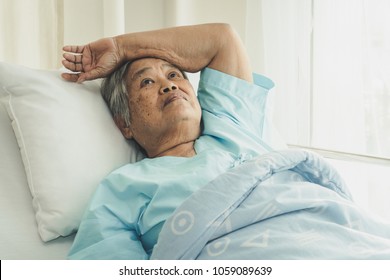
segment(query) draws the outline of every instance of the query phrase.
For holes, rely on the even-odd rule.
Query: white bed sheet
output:
[[[74,235],[64,238],[60,238],[46,243],[42,242],[38,234],[31,198],[23,165],[18,146],[12,129],[11,122],[4,107],[0,102],[0,228],[0,259],[6,259],[10,260],[19,259],[65,259],[68,251],[74,239]]]

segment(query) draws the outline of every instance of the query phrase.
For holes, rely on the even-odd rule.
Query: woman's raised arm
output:
[[[113,71],[125,61],[132,61],[140,58],[153,57],[163,59],[185,71],[196,72],[206,67],[212,68],[248,81],[252,81],[252,72],[246,51],[237,33],[228,24],[205,24],[200,25],[176,27],[152,31],[126,34],[110,38],[105,38],[84,46],[64,46],[64,58],[63,65],[68,69],[78,73],[62,75],[66,80],[79,82],[104,77]]]

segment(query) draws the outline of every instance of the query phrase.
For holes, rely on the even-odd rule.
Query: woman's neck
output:
[[[188,157],[192,157],[196,155],[196,152],[194,146],[195,141],[194,140],[192,141],[186,142],[167,148],[162,151],[155,154],[156,155],[147,153],[149,157],[152,158],[160,157],[165,156]]]

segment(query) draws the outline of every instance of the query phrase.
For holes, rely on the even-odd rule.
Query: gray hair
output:
[[[102,83],[101,88],[101,92],[102,96],[109,108],[114,118],[115,117],[119,117],[123,119],[126,125],[126,126],[130,126],[130,117],[129,102],[128,93],[126,87],[126,76],[130,63],[131,62],[127,62],[118,69],[105,78]]]

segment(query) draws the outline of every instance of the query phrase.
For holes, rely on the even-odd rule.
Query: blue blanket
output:
[[[306,151],[289,150],[270,153],[245,163],[222,175],[195,193],[181,205],[165,223],[150,259],[390,259],[390,225],[362,211],[353,201],[344,183],[336,171],[320,157]]]

